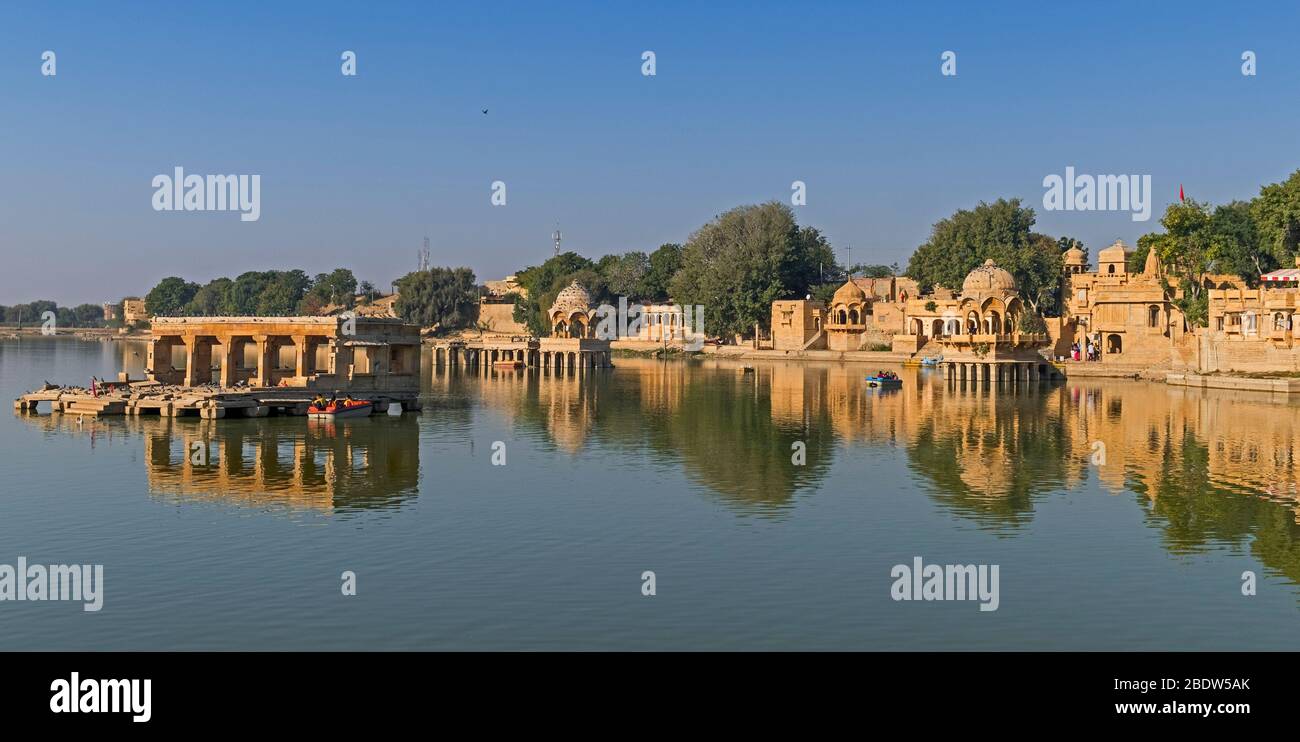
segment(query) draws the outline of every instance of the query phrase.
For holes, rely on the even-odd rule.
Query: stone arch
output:
[[[1106,352],[1108,355],[1113,354],[1117,355],[1123,353],[1123,343],[1122,338],[1119,334],[1111,333],[1106,338]]]
[[[569,337],[576,338],[582,338],[587,336],[588,326],[588,319],[584,314],[575,312],[569,319]]]
[[[996,309],[989,309],[984,316],[984,328],[988,334],[998,334],[1001,329],[1001,313]]]

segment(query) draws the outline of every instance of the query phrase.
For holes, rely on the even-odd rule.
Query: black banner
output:
[[[415,724],[472,717],[492,723],[565,716],[578,723],[590,714],[679,715],[687,712],[734,717],[736,721],[801,717],[811,713],[943,726],[975,724],[1045,717],[1092,726],[1243,724],[1286,721],[1294,704],[1292,656],[1277,654],[1106,654],[934,653],[884,654],[540,654],[308,653],[15,653],[4,656],[5,671],[0,678],[0,711],[9,722],[35,722],[44,730],[103,727],[193,730],[279,728],[336,730],[381,719],[387,724]]]

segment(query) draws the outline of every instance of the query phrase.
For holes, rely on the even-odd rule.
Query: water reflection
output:
[[[827,488],[923,495],[947,516],[1011,538],[1026,531],[1047,499],[1094,492],[1132,498],[1171,554],[1221,549],[1250,551],[1271,568],[1300,582],[1297,450],[1300,437],[1300,400],[1127,381],[1077,381],[1012,390],[955,385],[924,369],[902,369],[902,390],[866,388],[861,365],[750,362],[752,369],[720,360],[681,362],[622,359],[617,369],[580,375],[533,370],[427,376],[431,400],[422,416],[380,417],[328,426],[300,418],[208,421],[141,417],[86,421],[57,416],[27,417],[31,423],[90,436],[92,443],[125,433],[142,442],[150,491],[159,497],[306,508],[328,512],[394,507],[418,495],[421,421],[434,448],[472,443],[483,411],[500,418],[511,434],[579,462],[596,490],[622,482],[621,466],[676,467],[701,491],[736,512],[788,517],[799,497],[824,497]],[[472,474],[450,465],[440,474],[449,482]],[[805,465],[792,464],[797,445],[804,447]]]
[[[1300,401],[1121,380],[1074,381],[1015,390],[954,384],[925,369],[901,369],[902,390],[873,390],[862,384],[863,367],[839,364],[752,363],[752,372],[727,361],[671,362],[623,359],[616,370],[582,377],[533,371],[459,377],[454,374],[434,378],[434,386],[452,395],[477,395],[484,404],[506,416],[514,428],[531,433],[575,457],[587,457],[594,446],[655,453],[656,462],[677,463],[695,481],[739,511],[785,511],[799,491],[825,486],[834,465],[860,458],[865,450],[891,448],[901,450],[903,473],[882,460],[878,479],[853,486],[898,489],[918,487],[948,514],[999,534],[1012,535],[1030,525],[1040,501],[1093,483],[1105,493],[1135,497],[1172,552],[1250,545],[1266,563],[1299,579],[1297,508],[1296,446],[1300,431]],[[793,466],[791,444],[806,444],[807,465]]]
[[[76,417],[60,415],[25,416],[34,425],[88,437],[92,446],[105,441],[128,440],[143,447],[143,459],[149,492],[156,497],[182,502],[209,501],[256,508],[284,508],[332,514],[397,507],[418,494],[419,466],[419,424],[414,416],[382,416],[350,421],[316,421],[301,417],[278,420],[179,420],[167,417],[121,417],[78,421]]]

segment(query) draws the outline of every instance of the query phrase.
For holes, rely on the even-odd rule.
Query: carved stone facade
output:
[[[286,387],[345,391],[406,391],[419,389],[420,353],[419,327],[393,319],[329,317],[155,317],[152,321],[146,372],[150,379],[161,383],[187,386],[214,385],[224,388]]]

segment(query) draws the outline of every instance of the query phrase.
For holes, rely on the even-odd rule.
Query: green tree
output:
[[[363,303],[368,303],[378,297],[378,293],[373,283],[369,281],[361,281],[358,287],[358,293],[361,295]]]
[[[682,250],[682,265],[670,283],[670,292],[676,301],[690,305],[703,305],[705,332],[715,335],[747,334],[770,323],[771,301],[803,295],[820,282],[821,265],[834,265],[833,249],[817,229],[798,225],[790,208],[778,201],[738,207],[719,216],[693,233]]]
[[[222,314],[234,316],[252,316],[258,314],[260,298],[270,281],[270,272],[250,271],[239,275],[234,281],[227,296],[227,303],[222,309]]]
[[[844,285],[842,281],[833,281],[812,286],[808,294],[814,300],[819,301],[823,304],[829,307],[835,293],[840,287]]]
[[[435,267],[428,270],[409,273],[395,282],[399,295],[395,305],[395,312],[404,320],[427,327],[437,325],[441,331],[472,326],[477,314],[477,307],[481,293],[472,270],[464,267],[458,268]]]
[[[183,313],[184,309],[198,291],[199,287],[196,283],[188,282],[179,277],[172,276],[164,278],[145,295],[146,310],[150,315],[161,316],[177,316]]]
[[[649,266],[643,281],[643,291],[645,300],[653,302],[664,302],[670,300],[670,284],[674,275],[680,270],[682,263],[682,245],[674,243],[667,243],[662,245],[649,255]]]
[[[929,240],[917,248],[909,262],[907,274],[919,283],[922,291],[927,292],[937,284],[953,289],[959,288],[968,273],[988,259],[993,259],[1003,268],[1011,270],[995,258],[995,254],[1005,253],[1028,245],[1035,216],[1031,208],[1021,206],[1019,199],[999,199],[992,204],[981,202],[972,210],[962,209],[933,225]]]
[[[1283,181],[1262,187],[1259,195],[1250,204],[1249,208],[1253,222],[1257,230],[1258,249],[1271,257],[1275,265],[1290,266],[1294,257],[1300,250],[1300,169]]]
[[[295,315],[302,299],[311,283],[304,271],[296,269],[287,271],[269,271],[270,276],[258,300],[257,307],[257,314],[265,316],[290,316]]]
[[[1062,250],[1057,239],[1031,232],[1036,219],[1033,209],[1022,205],[1018,198],[1000,199],[992,203],[981,202],[972,210],[961,210],[933,225],[929,240],[917,248],[909,262],[907,274],[918,282],[923,292],[928,292],[936,285],[959,290],[968,272],[990,259],[1012,274],[1023,299],[1036,311],[1049,312],[1054,309],[1056,289],[1062,269]]]
[[[230,293],[233,283],[229,278],[222,277],[214,279],[199,289],[188,304],[185,313],[195,316],[217,316],[222,315],[230,300]]]
[[[643,300],[647,298],[645,281],[650,269],[649,257],[643,252],[633,251],[616,257],[600,270],[611,295],[628,297],[629,301]]]
[[[104,314],[102,306],[94,304],[82,304],[73,308],[71,312],[73,317],[73,325],[79,327],[99,327],[104,325]]]
[[[1202,294],[1206,275],[1211,271],[1214,254],[1214,241],[1211,227],[1212,215],[1207,204],[1190,199],[1169,204],[1161,221],[1165,233],[1149,233],[1139,238],[1139,250],[1155,250],[1167,276],[1175,282],[1182,293],[1174,302],[1192,325],[1204,325],[1206,321],[1206,298]]]
[[[303,311],[309,314],[314,314],[322,307],[326,305],[341,306],[349,309],[354,305],[357,288],[357,281],[351,270],[339,268],[331,272],[318,274],[312,279],[310,287],[303,299]],[[314,311],[307,311],[307,307],[313,307]]]
[[[1261,250],[1262,244],[1252,213],[1250,202],[1234,201],[1216,207],[1210,220],[1211,242],[1211,251],[1215,272],[1236,274],[1243,278],[1252,286],[1258,285],[1259,276],[1278,267],[1280,260],[1271,250]]]

